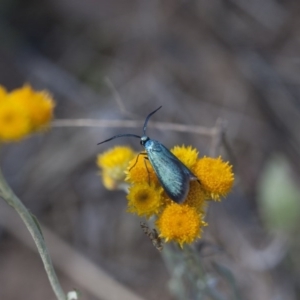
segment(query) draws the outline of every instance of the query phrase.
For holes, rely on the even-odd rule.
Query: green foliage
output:
[[[260,206],[262,215],[268,227],[274,229],[281,229],[287,231],[291,231],[297,227],[300,216],[300,190],[293,181],[291,169],[288,161],[282,156],[277,155],[271,157],[264,170],[262,173],[258,190],[258,202]]]

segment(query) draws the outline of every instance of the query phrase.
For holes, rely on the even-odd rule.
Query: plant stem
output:
[[[45,270],[53,290],[58,300],[66,300],[66,297],[58,280],[55,272],[53,266],[51,259],[46,246],[44,238],[40,229],[37,222],[20,200],[14,193],[7,183],[0,169],[0,195],[9,205],[15,209],[22,219],[30,233],[37,247],[39,253],[43,262]]]

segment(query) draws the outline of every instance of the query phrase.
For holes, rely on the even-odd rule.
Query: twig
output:
[[[235,169],[237,169],[239,165],[238,166],[238,161],[235,154],[230,145],[225,134],[223,134],[222,139],[222,144],[227,153],[228,157]]]
[[[127,110],[124,104],[120,95],[116,89],[114,85],[110,79],[108,78],[110,77],[105,77],[104,80],[107,85],[111,90],[114,96],[115,101],[116,101],[118,106],[119,106],[120,111],[125,115],[129,117],[134,117],[138,116],[134,114]]]
[[[144,121],[119,120],[106,120],[84,119],[57,119],[52,122],[52,127],[100,127],[107,128],[105,127],[118,128],[138,128],[143,127]],[[150,122],[149,127],[163,130],[167,130],[181,132],[189,132],[198,134],[209,137],[215,135],[215,128],[210,128],[194,125],[185,125],[176,123],[160,122]]]
[[[74,285],[83,289],[95,297],[95,299],[108,300],[142,300],[144,299],[128,289],[128,288],[118,282],[107,274],[107,273],[94,263],[75,250],[47,227],[40,224],[44,236],[48,243],[54,265],[63,273],[74,281]],[[6,206],[0,203],[0,224],[14,236],[33,251],[38,251],[28,236],[26,230],[19,219],[15,217],[13,211]]]
[[[44,265],[45,270],[53,290],[58,300],[65,300],[66,296],[63,291],[55,273],[50,256],[47,249],[45,241],[38,223],[36,219],[29,212],[17,196],[16,196],[7,183],[0,169],[0,196],[12,207],[13,207],[22,219],[30,233],[35,243]]]
[[[213,127],[212,142],[211,140],[210,155],[211,157],[215,157],[220,151],[220,148],[222,144],[222,141],[224,133],[224,122],[222,119],[218,118],[216,122],[216,124],[214,128]]]

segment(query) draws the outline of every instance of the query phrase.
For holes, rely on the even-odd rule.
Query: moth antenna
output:
[[[161,105],[160,107],[155,110],[149,114],[146,118],[143,128],[143,135],[146,135],[146,130],[148,121],[150,117],[162,107]]]
[[[112,140],[116,138],[128,136],[131,137],[141,138],[142,137],[134,134],[120,134],[115,136],[114,136],[97,144],[98,145],[99,145]]]

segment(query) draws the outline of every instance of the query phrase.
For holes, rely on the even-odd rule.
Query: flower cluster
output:
[[[4,87],[0,86],[0,142],[10,142],[17,141],[32,133],[43,130],[48,127],[53,116],[54,102],[49,94],[44,91],[35,91],[28,85],[24,85],[22,88],[16,89],[8,93]]]
[[[125,171],[127,168],[130,161],[135,157],[136,157],[136,153],[130,148],[125,146],[118,146],[98,155],[97,159],[97,163],[98,167],[102,170],[101,175],[102,175],[103,183],[106,188],[110,190],[115,190],[123,186],[126,176]]]
[[[171,151],[183,164],[189,168],[192,172],[200,181],[191,181],[188,195],[183,203],[179,204],[170,199],[164,191],[149,161],[143,158],[143,153],[137,154],[128,147],[117,147],[98,156],[98,166],[102,169],[103,181],[105,186],[110,189],[117,188],[122,183],[127,182],[129,186],[127,197],[128,203],[128,211],[147,218],[154,216],[156,220],[156,226],[159,232],[159,237],[164,239],[167,242],[173,241],[178,243],[181,247],[186,243],[191,243],[201,236],[202,228],[208,224],[204,221],[206,207],[209,200],[220,201],[221,197],[226,196],[232,188],[234,180],[234,175],[232,171],[232,167],[228,162],[224,162],[221,157],[215,158],[206,157],[198,158],[198,151],[190,146],[175,146]]]

